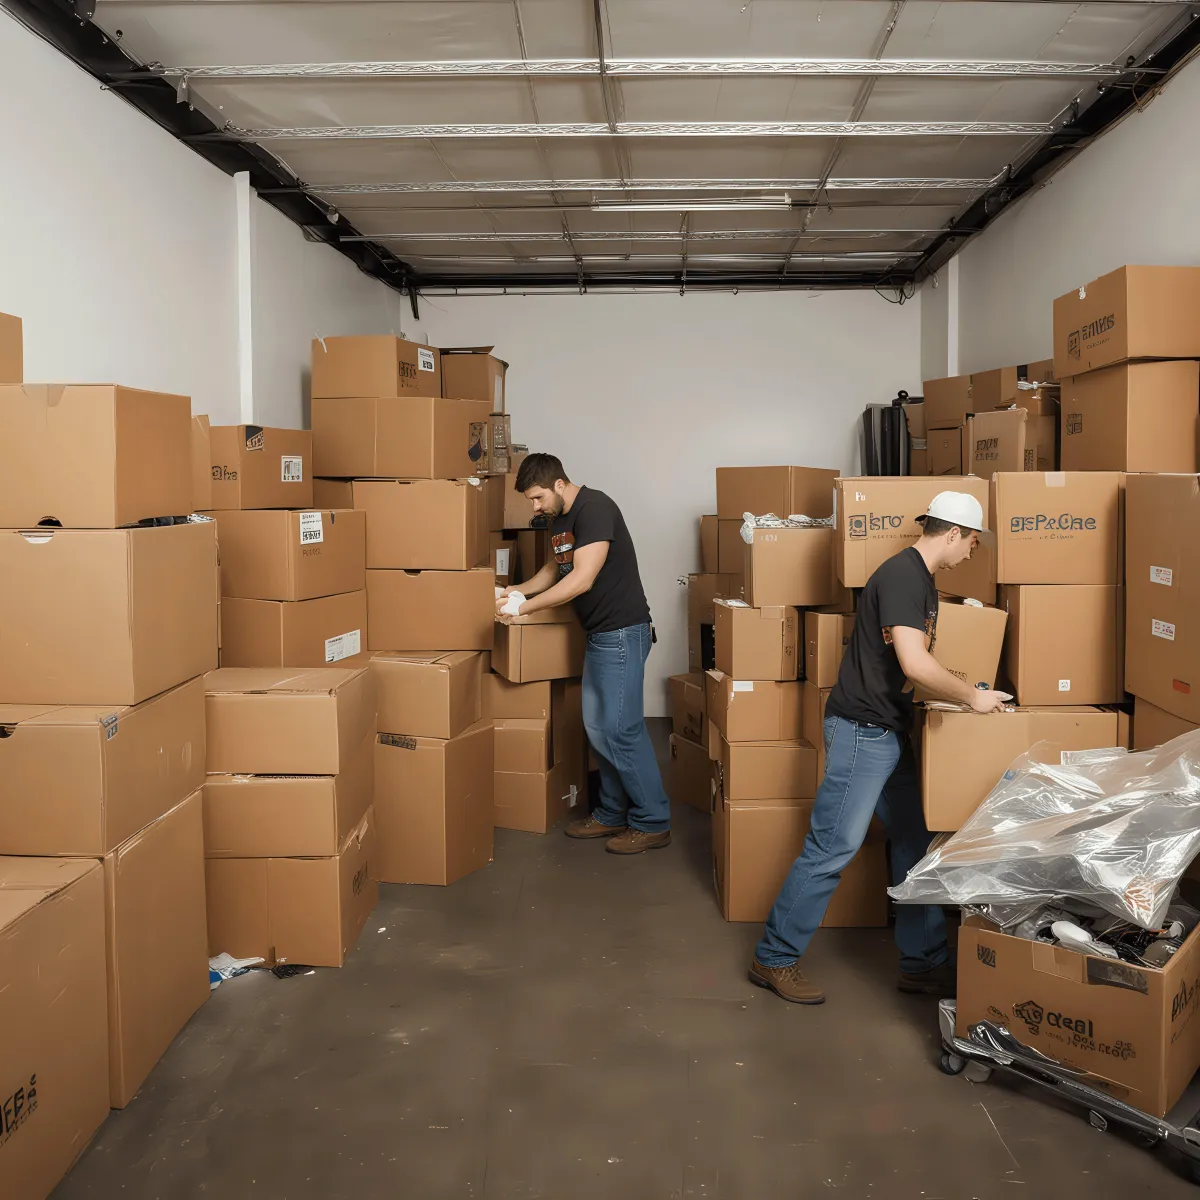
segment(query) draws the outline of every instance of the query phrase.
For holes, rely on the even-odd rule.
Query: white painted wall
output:
[[[870,292],[823,293],[645,294],[422,298],[420,321],[405,326],[441,345],[493,344],[510,365],[507,390],[514,440],[560,455],[573,480],[605,490],[621,506],[637,547],[641,571],[660,639],[647,670],[646,704],[649,715],[666,714],[665,676],[687,670],[686,595],[676,579],[699,568],[697,518],[715,510],[714,468],[721,465],[796,464],[859,470],[857,430],[864,405],[888,400],[900,389],[920,390],[920,301],[897,307]]]

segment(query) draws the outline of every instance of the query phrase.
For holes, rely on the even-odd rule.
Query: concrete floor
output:
[[[1091,1200],[1193,1197],[1199,1193],[1163,1160],[1117,1135],[1098,1133],[1079,1115],[997,1083],[976,1085],[938,1073],[935,1002],[894,991],[895,953],[886,930],[821,932],[807,959],[830,999],[821,1009],[791,1007],[749,985],[744,974],[759,929],[723,922],[712,897],[708,818],[685,808],[677,813],[672,847],[628,860],[606,854],[602,844],[498,831],[494,864],[448,889],[388,887],[346,967],[282,981],[260,972],[223,984],[188,1026],[127,1110],[113,1114],[56,1194],[57,1200],[263,1196],[275,1200],[509,1200],[538,1196],[554,1200],[758,1200],[831,1194],[884,1200],[1011,1200],[1086,1195]]]

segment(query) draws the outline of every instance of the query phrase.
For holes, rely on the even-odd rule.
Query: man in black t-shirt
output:
[[[824,994],[799,970],[799,960],[822,919],[842,871],[863,845],[872,816],[878,813],[889,833],[893,883],[900,883],[928,850],[930,835],[925,824],[916,765],[909,738],[913,709],[910,683],[983,713],[994,711],[1011,697],[1001,692],[976,689],[955,677],[932,657],[939,606],[933,573],[969,559],[984,529],[982,506],[966,493],[941,492],[930,503],[918,542],[886,561],[872,574],[860,597],[853,631],[826,708],[823,731],[827,766],[813,808],[810,831],[770,913],[750,970],[751,981],[794,1003],[821,1004]],[[900,905],[897,911],[895,936],[901,956],[899,986],[902,991],[929,994],[954,994],[954,974],[949,961],[943,912],[936,906]]]
[[[496,601],[502,607],[509,590],[526,595],[519,616],[571,602],[587,636],[583,684],[583,716],[588,738],[599,764],[600,802],[591,815],[572,822],[565,831],[572,838],[606,838],[608,851],[630,855],[670,844],[670,810],[644,717],[643,690],[644,666],[654,640],[649,609],[640,578],[634,545],[619,508],[606,494],[569,481],[557,456],[532,453],[521,463],[514,486],[532,502],[535,512],[551,518],[552,557],[532,579],[505,591]]]

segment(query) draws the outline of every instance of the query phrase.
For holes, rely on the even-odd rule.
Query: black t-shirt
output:
[[[573,570],[573,556],[576,549],[598,542],[609,542],[608,554],[591,589],[575,598],[572,604],[586,633],[608,632],[650,622],[650,613],[640,578],[635,548],[619,508],[606,494],[582,485],[570,509],[555,519],[552,525],[552,549],[557,565],[559,581]]]
[[[838,679],[828,698],[825,713],[906,733],[912,720],[912,695],[889,634],[892,626],[912,627],[925,633],[930,651],[936,639],[938,600],[934,580],[917,550],[911,547],[888,559],[872,574],[860,596],[853,631],[840,668]]]

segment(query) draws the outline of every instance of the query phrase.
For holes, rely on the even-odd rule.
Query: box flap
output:
[[[100,869],[100,861],[93,859],[66,859],[11,857],[0,857],[0,930],[5,929],[25,913],[72,884],[92,870]]]
[[[301,670],[282,668],[244,668],[233,667],[219,669],[205,675],[205,692],[210,695],[237,694],[332,694],[345,684],[362,673],[367,668],[347,669],[330,667]]]

